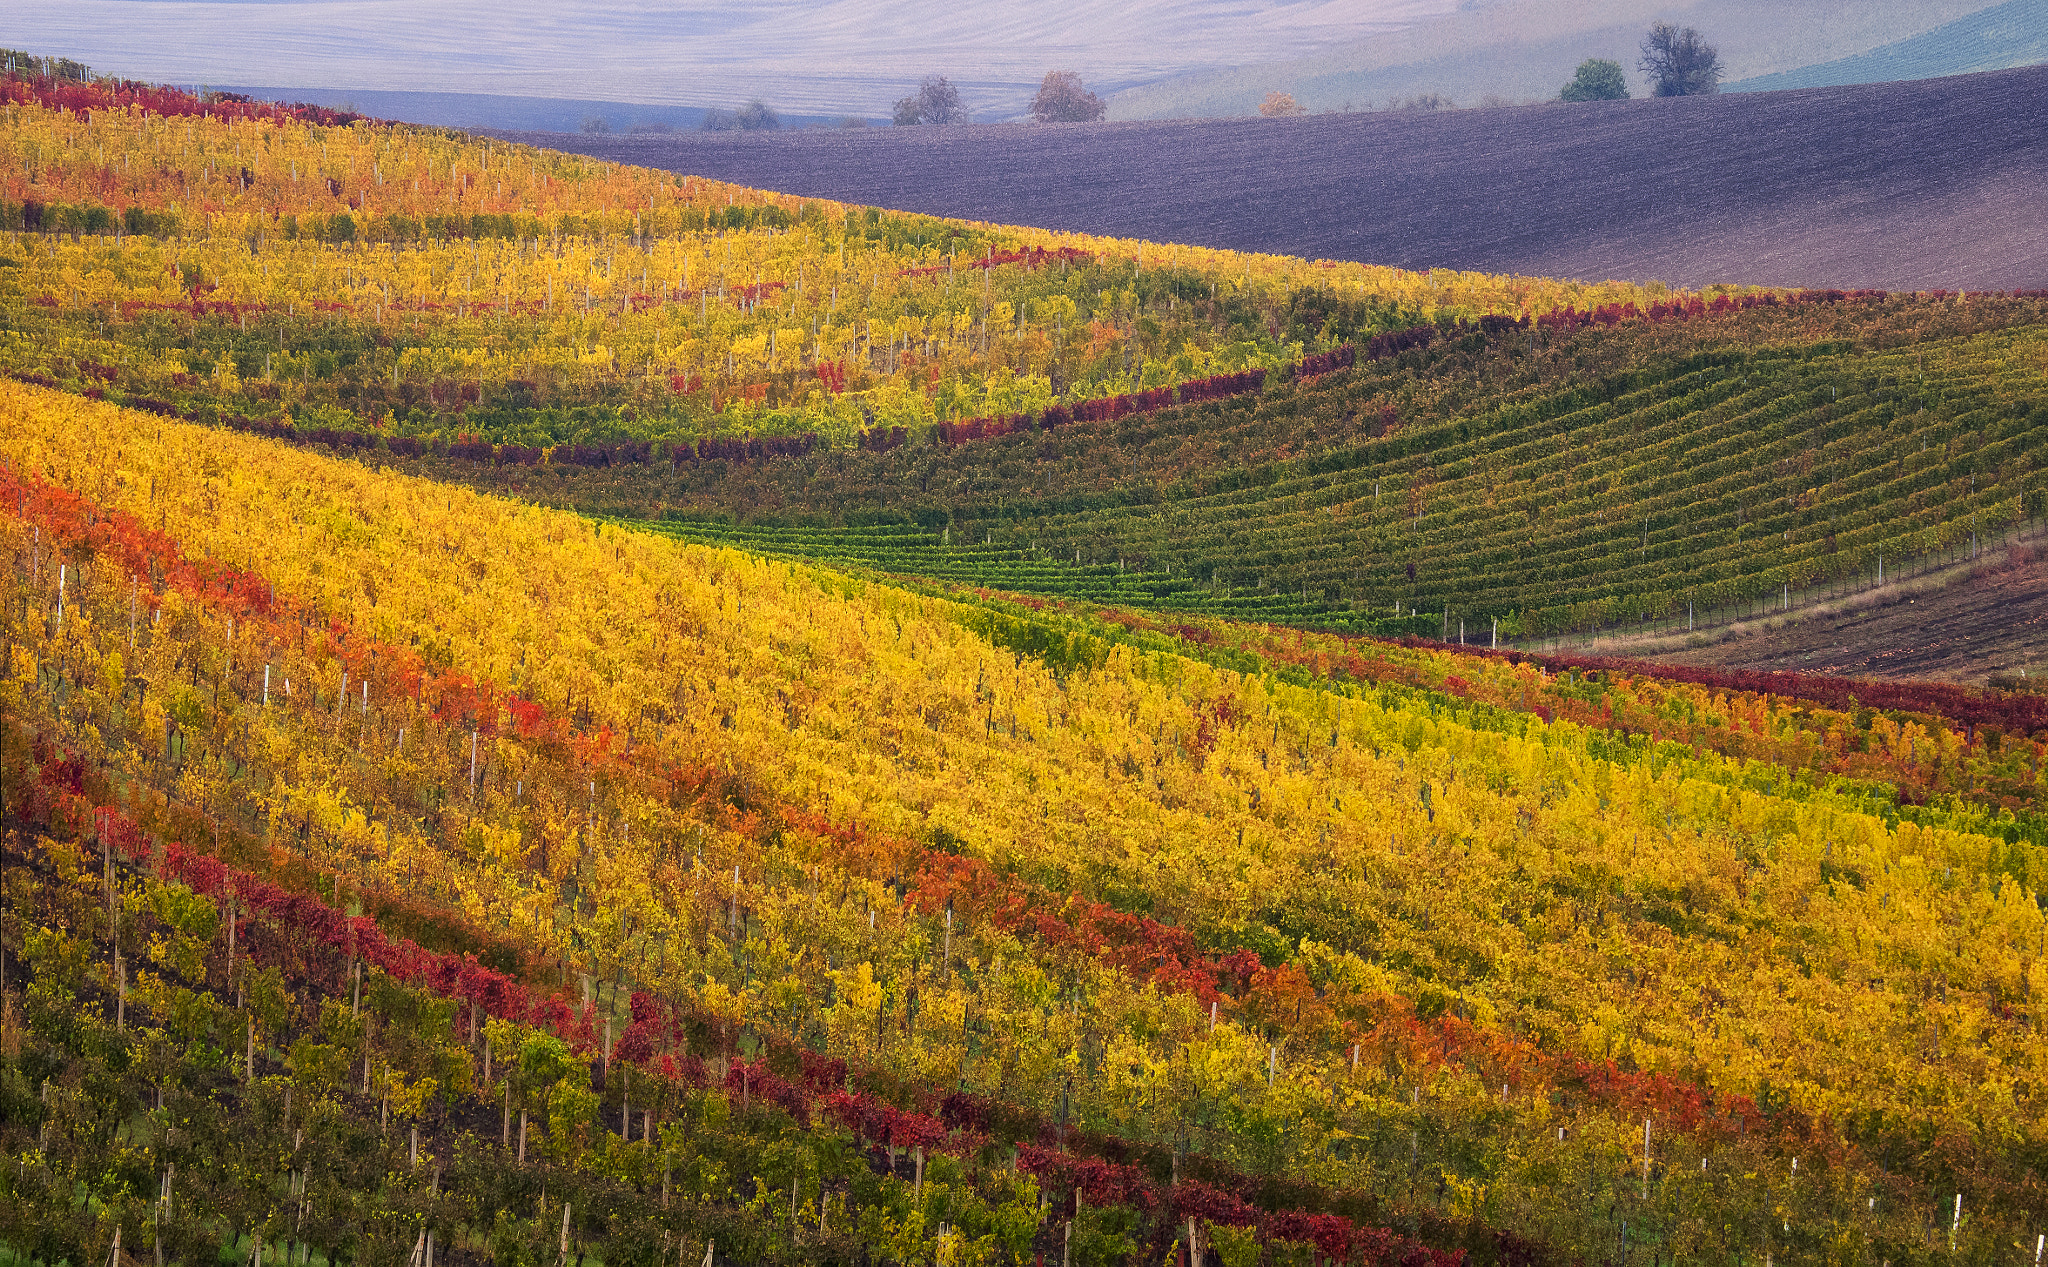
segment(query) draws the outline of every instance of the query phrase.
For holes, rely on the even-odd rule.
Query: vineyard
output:
[[[54,1260],[163,1243],[175,1258],[218,1236],[329,1255],[401,1255],[424,1243],[522,1261],[571,1245],[605,1257],[1114,1263],[1187,1251],[1239,1265],[1312,1257],[1351,1262],[1828,1259],[2004,1261],[2034,1231],[2041,1066],[2042,697],[1864,685],[1646,676],[1628,665],[1579,665],[924,593],[649,535],[33,387],[0,385],[7,567],[4,789],[12,830],[5,941],[28,990],[13,1029],[9,1239]]]
[[[1642,288],[1325,264],[950,222],[788,197],[485,140],[116,85],[10,78],[3,218],[28,228],[0,246],[0,371],[150,412],[328,448],[491,491],[613,518],[647,519],[688,538],[978,587],[1366,633],[1512,641],[1741,605],[1874,577],[1881,558],[1924,555],[2043,513],[2033,472],[2044,303],[2040,297],[1737,291],[1670,297]]]
[[[1843,297],[1579,329],[1499,324],[1226,400],[955,444],[799,455],[764,463],[568,471],[423,459],[414,469],[484,489],[614,516],[658,518],[658,529],[696,540],[989,588],[1357,632],[1406,632],[1488,643],[1707,612],[1874,579],[1886,557],[1894,564],[1986,539],[2048,512],[2048,486],[2041,481],[2045,301],[2036,297]]]
[[[900,426],[923,440],[941,424],[1082,406],[1093,400],[1294,363],[1304,354],[1424,322],[1653,301],[1641,287],[1332,264],[946,221],[799,198],[426,129],[203,100],[129,86],[6,78],[0,225],[15,232],[0,253],[0,298],[12,337],[0,349],[0,370],[168,413],[439,450],[480,442],[534,450],[676,451],[715,437],[801,437],[833,447]]]
[[[1496,651],[1492,641],[1818,583],[1875,559],[2040,515],[2042,297],[1649,290],[1325,265],[896,216],[383,124],[100,81],[8,79],[0,305],[0,1245],[21,1262],[314,1264],[895,1264],[899,1267],[1514,1267],[2018,1263],[2046,1230],[2048,696]]]

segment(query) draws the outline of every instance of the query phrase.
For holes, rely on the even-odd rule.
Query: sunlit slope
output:
[[[1636,286],[1337,264],[896,214],[416,127],[362,121],[343,127],[235,116],[255,108],[95,86],[9,79],[0,88],[21,101],[0,117],[0,222],[26,231],[0,249],[0,311],[18,336],[0,347],[0,368],[156,409],[433,447],[482,441],[526,447],[642,445],[640,462],[711,437],[779,437],[800,445],[847,447],[861,434],[903,427],[921,438],[940,422],[1030,412],[1252,368],[1276,369],[1309,352],[1419,322],[1652,300]],[[1323,294],[1316,321],[1297,320],[1298,295]]]
[[[1801,775],[1801,745],[1898,744],[1920,762],[1988,759],[1991,739],[1932,718],[1874,720],[1672,687],[1658,709],[1700,719],[1702,745],[1643,743],[1604,729],[1513,707],[1557,682],[1532,666],[1473,666],[1503,704],[1480,706],[1464,676],[1429,690],[1230,669],[1158,646],[1037,644],[1028,618],[608,527],[288,448],[11,385],[0,388],[0,445],[27,514],[59,549],[50,484],[76,495],[63,544],[68,621],[20,626],[31,686],[65,736],[127,782],[228,809],[249,830],[367,884],[396,884],[591,976],[685,1003],[726,1024],[885,1070],[903,1086],[960,1086],[1041,1109],[1062,1100],[1091,1128],[1196,1150],[1244,1169],[1366,1189],[1388,1204],[1513,1228],[1575,1256],[1605,1244],[1614,1203],[1665,1252],[1733,1258],[1724,1229],[1766,1234],[1777,1257],[1817,1261],[1843,1238],[1903,1261],[1934,1252],[1920,1216],[1962,1182],[1979,1212],[1965,1242],[1986,1255],[2025,1230],[2039,1065],[2036,852],[1938,825],[1891,824],[1875,787]],[[126,573],[123,541],[160,531],[184,561]],[[124,684],[131,607],[158,647],[132,700]],[[949,899],[972,971],[933,972]],[[2040,745],[2012,734],[1995,758],[2038,785]],[[1782,736],[1786,767],[1707,737]],[[1657,1118],[1656,1184],[1638,1186],[1642,1112]],[[49,556],[35,553],[22,585],[55,615]],[[176,770],[160,764],[167,716],[180,736]]]
[[[1244,397],[1085,426],[881,453],[832,454],[664,471],[569,472],[428,462],[423,471],[601,514],[662,518],[661,527],[695,539],[999,589],[1348,630],[1491,636],[1518,637],[1711,611],[1861,577],[2003,532],[2048,513],[2040,479],[2048,305],[2037,299],[1896,297],[1845,300],[1573,332],[1522,328],[1464,331],[1409,352]]]

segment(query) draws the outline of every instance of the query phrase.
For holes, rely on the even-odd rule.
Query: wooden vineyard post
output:
[[[1643,1199],[1647,1201],[1651,1161],[1651,1119],[1646,1116],[1643,1126],[1643,1144],[1642,1183],[1641,1194]]]

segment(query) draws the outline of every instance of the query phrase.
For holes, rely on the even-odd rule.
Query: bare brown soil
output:
[[[1007,224],[1427,269],[1443,267],[1553,276],[1892,289],[2033,289],[2048,281],[2048,66],[1902,83],[1482,110],[1380,112],[1306,117],[1043,126],[921,127],[618,136],[498,133],[536,144],[816,197]]]
[[[1629,655],[1668,663],[1891,680],[1931,680],[1983,686],[1994,674],[2048,674],[2048,549],[2030,542],[1970,566],[1782,616],[1747,622],[1714,633],[1676,640],[1602,640],[1596,649],[1602,654]]]

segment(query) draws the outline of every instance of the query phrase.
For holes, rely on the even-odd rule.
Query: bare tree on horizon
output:
[[[1641,47],[1642,60],[1638,66],[1652,82],[1652,95],[1660,97],[1713,94],[1718,92],[1723,69],[1715,49],[1706,43],[1702,35],[1693,28],[1677,28],[1667,22],[1659,21],[1652,26]]]
[[[895,103],[892,120],[896,126],[962,124],[968,122],[968,114],[957,89],[945,76],[933,75],[925,77],[916,93]]]

